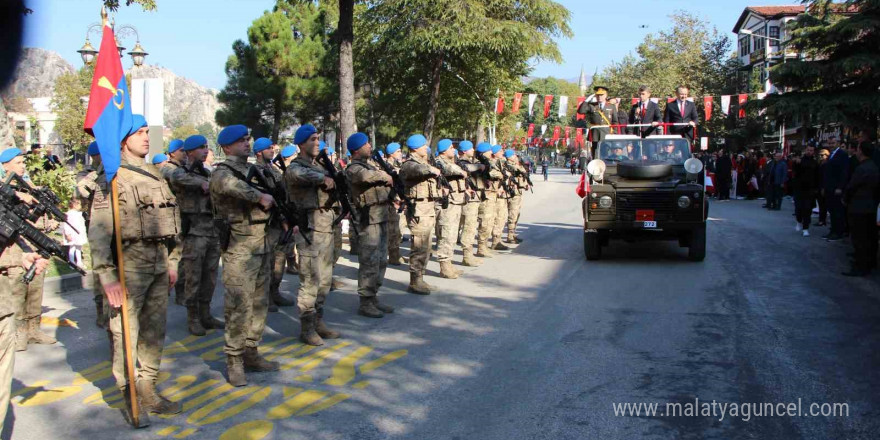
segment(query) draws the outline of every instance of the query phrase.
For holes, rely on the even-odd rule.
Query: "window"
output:
[[[751,39],[749,35],[745,35],[739,40],[740,56],[748,56],[751,51]]]
[[[778,47],[780,43],[780,27],[776,26],[769,27],[770,46]]]

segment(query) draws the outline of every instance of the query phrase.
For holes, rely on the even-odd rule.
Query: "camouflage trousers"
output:
[[[412,240],[409,260],[410,270],[411,274],[423,275],[430,257],[432,236],[431,235],[434,230],[436,218],[433,216],[422,216],[407,222],[412,235]]]
[[[293,242],[283,244],[276,244],[273,249],[270,260],[271,274],[271,280],[269,290],[270,296],[277,296],[279,293],[281,285],[287,264],[287,257],[293,253]]]
[[[166,314],[168,301],[169,281],[167,272],[154,274],[133,272],[126,270],[125,275],[127,295],[126,299],[129,316],[129,336],[132,349],[131,357],[136,363],[136,379],[154,381],[158,374],[163,350],[166,327]],[[113,340],[114,353],[112,357],[112,371],[117,385],[120,389],[127,384],[125,362],[122,317],[122,309],[113,309],[106,305],[105,309],[109,309],[109,322]]]
[[[333,265],[335,266],[339,259],[341,255],[343,244],[342,224],[340,223],[333,228],[333,238],[334,242],[333,255]],[[350,243],[352,243],[352,230],[350,226],[349,233],[350,239]],[[354,239],[356,242],[357,238]]]
[[[20,321],[40,317],[42,313],[43,285],[45,278],[45,271],[41,274],[35,275],[30,284],[25,284],[22,278],[25,273],[25,268],[16,267],[9,270],[9,275],[11,279],[13,303],[16,311],[15,315],[15,319]]]
[[[401,229],[401,218],[402,216],[392,204],[389,208],[389,213],[387,223],[387,247],[390,255],[399,255],[401,251],[399,251],[402,238]]]
[[[270,265],[271,253],[259,254],[227,253],[223,253],[223,281],[225,288],[224,306],[225,328],[225,343],[224,351],[227,355],[240,356],[244,353],[246,347],[258,347],[264,330],[268,311],[268,291],[270,280]]]
[[[482,203],[476,200],[463,205],[461,211],[461,241],[462,249],[471,249],[476,239],[477,230],[479,223],[479,210]]]
[[[3,431],[3,427],[10,400],[14,365],[15,343],[15,327],[13,314],[4,317],[0,317],[0,431]],[[9,282],[4,279],[6,275],[0,275],[0,291],[5,292],[9,292],[10,288]]]
[[[372,297],[376,296],[384,280],[388,259],[388,253],[387,222],[367,225],[362,225],[359,235],[358,295],[362,297]]]
[[[463,205],[458,205],[450,203],[447,209],[442,209],[437,220],[439,225],[440,233],[438,236],[437,253],[437,258],[438,262],[446,262],[452,259],[457,238]]]
[[[492,235],[495,223],[495,217],[497,197],[493,192],[492,194],[487,194],[487,198],[480,203],[478,214],[480,221],[478,232],[478,245],[481,246],[486,245],[492,237]]]
[[[508,235],[516,235],[516,230],[518,223],[521,211],[522,203],[522,195],[517,195],[508,199],[508,212],[507,221]]]
[[[501,237],[508,217],[508,198],[497,197],[495,205],[495,221],[493,226],[492,235],[495,243],[500,242],[499,238]]]
[[[184,302],[186,298],[185,296],[186,288],[185,289],[186,281],[186,272],[184,262],[182,257],[178,264],[177,268],[178,278],[174,285],[175,295],[176,298],[179,298],[180,302]]]
[[[331,286],[332,281],[334,246],[334,232],[327,232],[312,231],[308,233],[312,244],[307,243],[298,233],[297,238],[297,248],[299,252],[300,264],[299,276],[300,280],[300,285],[297,295],[297,304],[301,315],[314,313],[318,308],[322,308]]]
[[[195,307],[200,304],[210,306],[216,285],[220,256],[220,249],[218,237],[209,237],[189,235],[184,238],[181,263],[184,269],[182,273],[186,273],[184,292],[185,303],[186,307]]]

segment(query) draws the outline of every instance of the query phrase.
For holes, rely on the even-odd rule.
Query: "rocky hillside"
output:
[[[14,80],[4,92],[4,96],[11,97],[34,98],[51,96],[54,89],[55,80],[63,74],[74,72],[75,68],[56,52],[38,48],[24,48],[16,72]]]

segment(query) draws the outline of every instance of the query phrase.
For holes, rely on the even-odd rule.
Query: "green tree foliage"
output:
[[[805,54],[805,58],[780,64],[771,69],[770,78],[775,85],[787,93],[770,95],[764,102],[769,114],[786,120],[796,115],[820,123],[840,122],[876,132],[880,115],[880,59],[877,49],[880,45],[880,0],[852,0],[841,3],[834,3],[828,0],[806,0],[808,12],[799,16],[790,29],[792,38],[789,44]]]
[[[26,168],[33,184],[40,187],[44,187],[49,189],[57,195],[60,200],[59,208],[63,211],[65,211],[74,194],[74,190],[76,185],[76,178],[75,173],[66,167],[60,167],[49,170],[43,169],[44,161],[44,157],[36,154],[29,154],[25,156],[26,162]]]
[[[157,9],[156,0],[125,0],[125,5],[129,6],[133,4],[137,4],[141,6],[144,11],[153,11]],[[104,0],[103,3],[108,9],[113,11],[117,10],[120,5],[120,0]]]
[[[184,140],[188,137],[196,134],[200,134],[198,130],[194,126],[190,124],[179,126],[172,130],[172,138]]]
[[[89,145],[93,140],[91,136],[85,133],[83,128],[88,104],[83,100],[89,96],[93,73],[93,66],[86,65],[77,72],[63,74],[57,78],[55,85],[55,92],[51,102],[52,107],[57,117],[55,129],[64,144],[72,151],[76,153],[84,153]]]
[[[383,114],[389,114],[394,125],[405,131],[423,130],[429,139],[436,134],[458,136],[485,124],[498,90],[512,90],[529,71],[528,60],[559,60],[561,56],[553,38],[570,36],[569,11],[553,0],[536,0],[525,2],[514,0],[389,0],[370,4],[356,10],[355,43],[360,79],[374,80],[380,92],[379,105]]]
[[[324,115],[334,98],[335,84],[328,72],[327,56],[330,44],[329,29],[326,24],[326,14],[315,3],[279,0],[273,11],[265,13],[253,22],[248,31],[248,42],[239,40],[233,43],[233,55],[227,60],[226,71],[229,80],[217,98],[227,106],[216,114],[216,121],[221,125],[244,123],[254,129],[257,135],[270,135],[276,142],[281,129],[291,124],[295,118],[301,121],[308,121]]]

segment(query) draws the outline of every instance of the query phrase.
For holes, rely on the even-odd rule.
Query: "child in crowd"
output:
[[[66,221],[63,225],[64,246],[69,246],[68,257],[69,261],[83,268],[82,254],[82,250],[87,241],[85,221],[83,214],[80,210],[80,203],[78,199],[74,198],[69,205],[69,209],[66,214]]]

